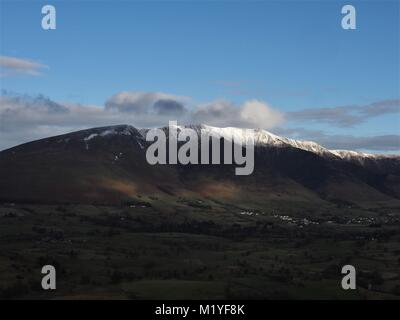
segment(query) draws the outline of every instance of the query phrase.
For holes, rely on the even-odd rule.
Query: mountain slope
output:
[[[377,156],[347,151],[331,151],[313,142],[292,140],[274,135],[264,130],[255,130],[255,169],[251,176],[238,176],[234,174],[235,165],[149,165],[145,158],[146,149],[149,144],[145,139],[146,129],[138,130],[128,125],[121,125],[84,130],[28,143],[0,152],[0,201],[57,203],[61,202],[84,203],[109,203],[116,204],[136,198],[140,195],[153,195],[158,194],[176,198],[185,195],[223,199],[227,201],[250,201],[263,203],[271,199],[295,199],[316,204],[320,201],[335,201],[350,203],[376,202],[381,203],[397,202],[400,197],[400,158],[396,156]],[[236,142],[244,137],[244,130],[236,128],[218,128],[202,125],[190,127],[199,132],[205,130],[227,140],[234,136]],[[178,131],[185,127],[177,127]]]

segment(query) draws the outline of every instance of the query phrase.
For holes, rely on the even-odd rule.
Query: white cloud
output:
[[[238,106],[228,101],[215,101],[205,104],[195,105],[189,97],[154,92],[120,92],[109,98],[103,106],[84,105],[58,102],[53,101],[43,96],[35,97],[5,94],[0,96],[0,150],[14,145],[32,140],[66,132],[93,127],[121,124],[128,124],[141,128],[166,126],[170,120],[177,120],[180,124],[201,123],[218,126],[232,126],[269,129],[283,122],[283,115],[265,103],[257,100],[248,101]]]
[[[255,128],[270,129],[284,122],[284,115],[264,102],[257,100],[251,100],[244,102],[241,106],[236,106],[229,101],[219,100],[202,106],[193,112],[191,120],[196,123],[204,123],[217,126],[234,126],[246,128]]]
[[[279,111],[274,109],[266,103],[262,102],[258,100],[251,100],[244,103],[241,110],[240,115],[244,122],[249,124],[249,126],[259,128],[266,129],[275,127],[283,123],[284,119],[284,115]]]
[[[49,67],[47,66],[30,60],[17,58],[8,56],[0,56],[0,76],[9,76],[18,74],[22,74],[36,76],[41,75],[41,70]]]
[[[104,106],[85,105],[69,103],[55,102],[43,96],[32,97],[24,95],[13,95],[5,93],[0,96],[0,150],[37,139],[93,127],[121,124],[129,124],[139,128],[167,126],[169,120],[177,120],[179,124],[200,123],[222,127],[227,126],[234,126],[246,128],[259,128],[271,130],[276,133],[299,139],[313,140],[329,148],[392,151],[400,150],[400,135],[393,135],[362,137],[347,135],[329,135],[324,132],[301,128],[292,129],[279,127],[288,115],[280,112],[265,102],[257,100],[249,100],[240,105],[236,105],[226,100],[218,100],[203,104],[194,104],[190,98],[163,93],[141,92],[120,92],[109,98]],[[376,103],[369,106],[368,113],[376,113],[377,105],[381,111],[383,106],[392,106],[393,103]]]

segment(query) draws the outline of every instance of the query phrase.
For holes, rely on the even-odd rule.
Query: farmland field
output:
[[[273,206],[263,209],[242,208],[209,201],[182,198],[168,206],[175,208],[171,212],[163,210],[165,199],[147,198],[136,204],[118,206],[11,204],[0,205],[0,297],[4,299],[34,298],[49,299],[286,299],[400,299],[400,208],[340,208],[334,205],[314,211],[302,208],[301,202],[289,215]],[[44,292],[41,287],[41,267],[47,264],[55,266],[57,271],[57,290]],[[357,272],[357,290],[342,290],[341,285],[341,267],[347,264],[355,265]]]

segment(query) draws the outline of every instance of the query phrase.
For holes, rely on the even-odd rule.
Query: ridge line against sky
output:
[[[0,149],[35,139],[95,126],[127,123],[142,127],[166,125],[172,116],[182,122],[200,122],[218,126],[235,126],[263,128],[284,136],[315,141],[331,149],[353,149],[374,152],[400,152],[399,128],[400,74],[400,2],[354,2],[357,12],[357,30],[345,31],[340,26],[342,1],[289,3],[267,2],[245,3],[238,2],[208,3],[167,2],[163,3],[125,2],[114,5],[110,2],[93,3],[81,2],[54,2],[57,9],[57,29],[48,32],[41,29],[41,2],[17,2],[0,2],[0,89]]]
[[[388,152],[400,152],[400,135],[394,134],[371,136],[356,136],[347,134],[330,134],[320,130],[314,130],[301,127],[281,126],[286,123],[299,123],[325,122],[334,127],[351,128],[371,119],[390,114],[397,115],[400,111],[400,99],[387,100],[374,102],[363,106],[355,105],[326,108],[316,108],[284,113],[274,108],[267,103],[256,99],[249,100],[238,105],[226,100],[217,100],[206,103],[195,104],[190,97],[180,96],[157,92],[120,92],[112,96],[101,106],[56,102],[42,95],[32,97],[28,95],[20,95],[3,91],[0,97],[0,130],[2,137],[0,144],[0,150],[28,141],[87,128],[120,124],[125,123],[141,128],[165,126],[171,120],[177,120],[182,124],[195,124],[202,123],[215,126],[224,127],[231,126],[245,128],[267,129],[275,133],[302,140],[311,140],[319,143],[329,149],[343,149]]]

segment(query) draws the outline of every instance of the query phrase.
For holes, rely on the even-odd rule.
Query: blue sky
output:
[[[1,1],[0,55],[29,61],[46,66],[39,69],[41,75],[21,72],[3,74],[0,79],[2,89],[7,91],[7,103],[11,104],[9,96],[22,95],[36,96],[40,94],[60,104],[94,105],[102,108],[110,98],[121,92],[165,93],[175,97],[189,109],[211,104],[216,101],[223,101],[239,108],[247,101],[261,101],[284,115],[286,120],[265,128],[271,131],[317,141],[331,146],[330,138],[335,136],[364,138],[390,135],[392,139],[399,134],[400,60],[399,1],[350,2],[356,7],[357,30],[345,30],[341,29],[341,7],[349,2],[333,1],[310,1],[306,2],[272,1],[251,2],[235,1],[196,2],[192,1],[132,2],[90,1],[48,2],[56,7],[57,29],[44,31],[41,27],[41,7],[49,3],[40,1]],[[362,114],[362,119],[343,126],[343,117],[354,113]],[[43,131],[44,122],[33,137],[51,133]],[[355,143],[354,148],[374,151],[380,148],[361,147]],[[396,151],[395,145],[387,149],[381,148],[380,152]],[[379,112],[390,101],[390,111]],[[10,128],[2,130],[11,136]],[[369,108],[367,117],[362,107]],[[335,108],[348,106],[347,111]],[[49,122],[48,127],[55,128],[55,124]],[[74,129],[70,123],[64,129]]]

